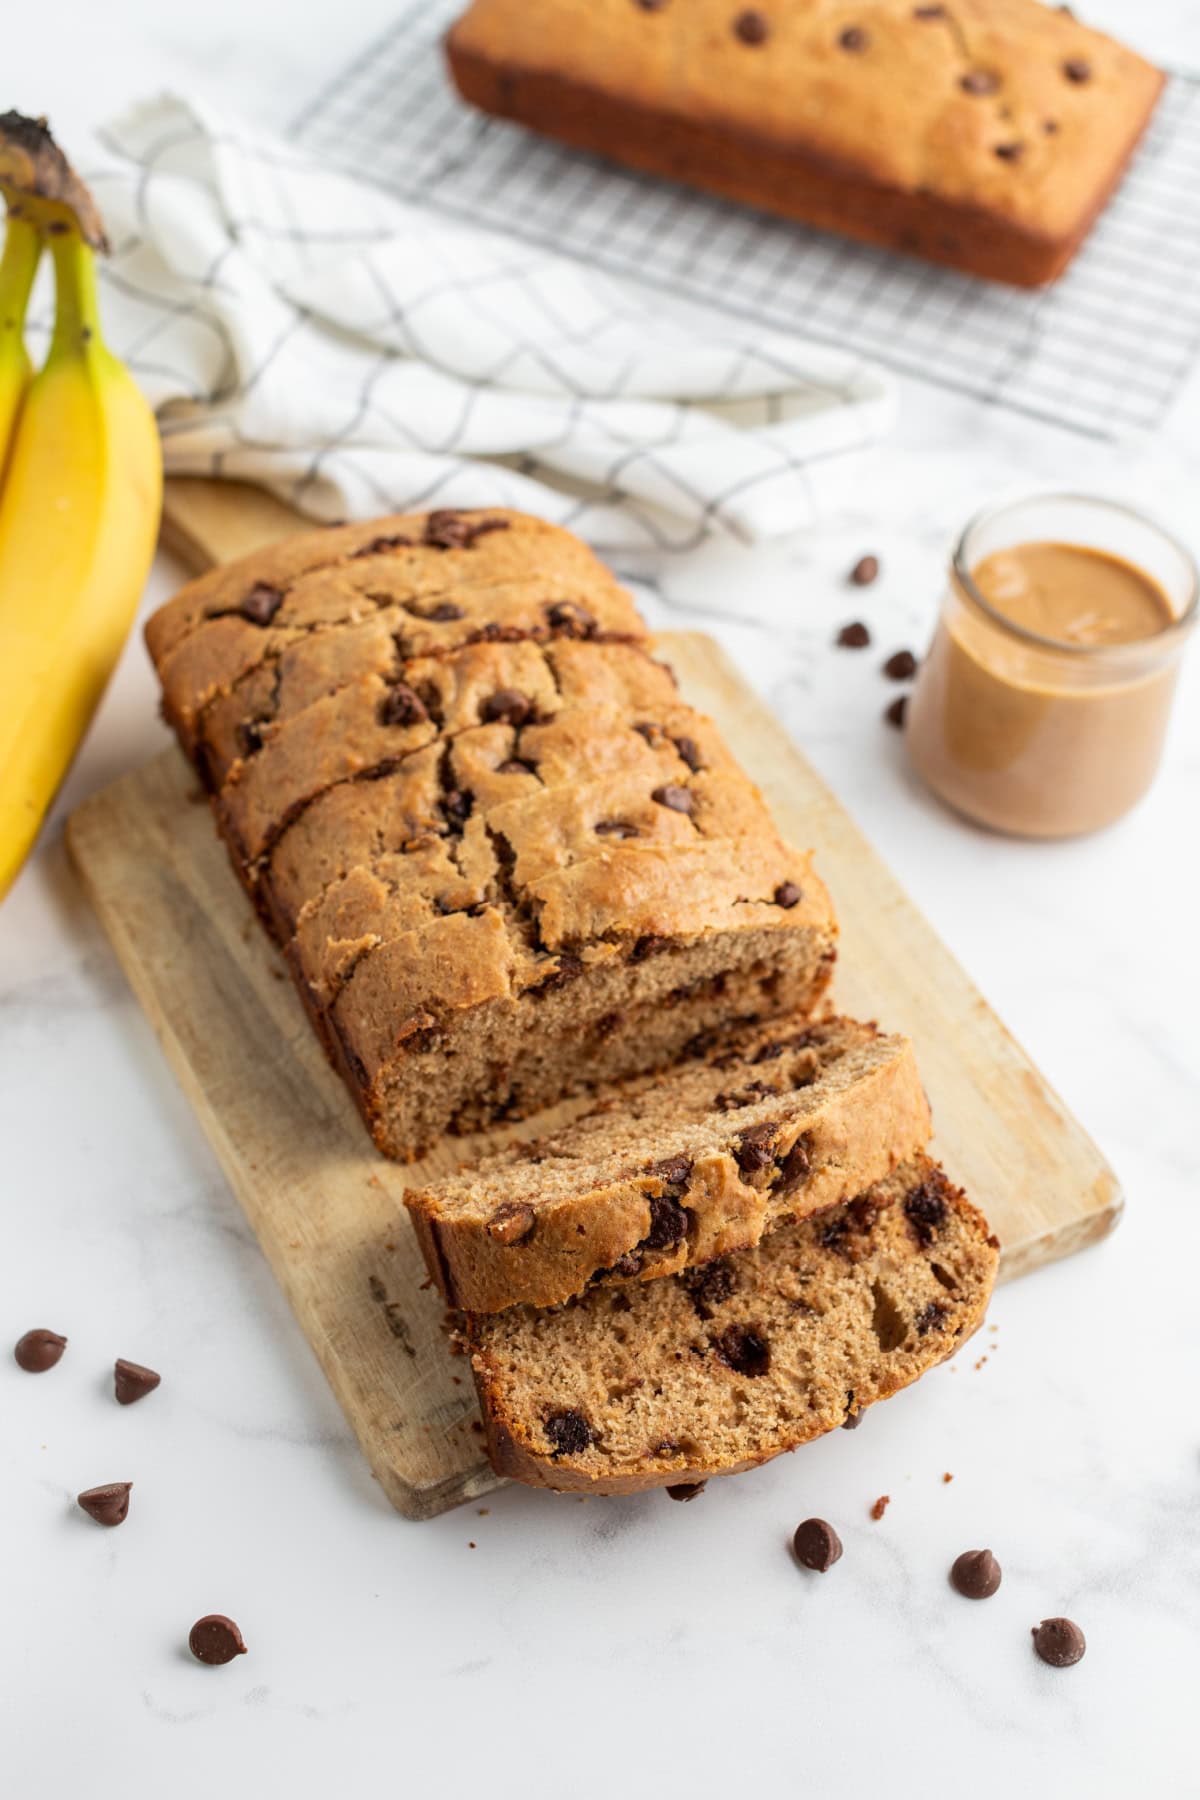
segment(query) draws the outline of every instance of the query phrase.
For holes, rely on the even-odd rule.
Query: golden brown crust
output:
[[[762,42],[747,42],[736,29],[737,10],[717,0],[652,9],[606,0],[581,11],[560,0],[529,9],[502,0],[476,0],[447,40],[451,71],[465,97],[480,107],[586,149],[822,227],[1003,281],[1036,286],[1060,274],[1113,191],[1162,91],[1163,76],[1134,53],[1038,0],[959,0],[924,10],[905,0],[872,0],[856,5],[805,0],[782,10],[759,9],[767,30]]]

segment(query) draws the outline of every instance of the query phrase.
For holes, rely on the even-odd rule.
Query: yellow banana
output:
[[[155,547],[161,497],[161,457],[154,418],[138,387],[99,336],[93,251],[60,199],[45,225],[56,274],[56,318],[48,359],[27,388],[0,494],[0,898],[18,873],[95,710],[128,633]]]
[[[41,251],[41,237],[35,226],[11,208],[7,224],[3,255],[0,259],[0,479],[5,468],[16,421],[31,376],[31,366],[24,339],[24,324],[29,296]]]

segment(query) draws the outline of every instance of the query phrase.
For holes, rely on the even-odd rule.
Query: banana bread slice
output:
[[[600,1286],[559,1308],[468,1316],[466,1331],[493,1464],[498,1472],[537,1486],[610,1495],[739,1472],[810,1441],[914,1381],[953,1352],[981,1324],[995,1275],[999,1249],[983,1218],[937,1166],[921,1154],[856,1199],[771,1233],[757,1247],[665,1279],[632,1285]]]
[[[796,1022],[754,1027],[663,1076],[632,1083],[550,1138],[514,1145],[466,1171],[404,1196],[431,1274],[449,1304],[481,1314],[518,1304],[548,1307],[581,1293],[591,1283],[663,1277],[757,1243],[767,1231],[858,1195],[922,1149],[930,1134],[929,1112],[910,1042],[848,1019],[834,1019],[810,1026]]]

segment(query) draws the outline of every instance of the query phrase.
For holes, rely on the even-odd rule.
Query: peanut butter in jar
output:
[[[933,791],[956,810],[995,830],[1035,837],[1060,837],[1096,831],[1118,819],[1145,794],[1158,768],[1179,662],[1197,613],[1197,571],[1188,553],[1147,520],[1107,501],[1051,495],[982,514],[968,526],[955,552],[942,614],[909,706],[907,735],[912,762]]]

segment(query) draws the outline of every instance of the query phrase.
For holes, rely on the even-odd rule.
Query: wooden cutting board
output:
[[[127,975],[379,1480],[397,1508],[412,1519],[431,1516],[492,1489],[467,1363],[448,1352],[440,1303],[429,1287],[401,1202],[405,1185],[452,1166],[487,1139],[459,1140],[406,1170],[375,1153],[348,1097],[326,1063],[287,977],[229,866],[190,768],[173,748],[82,804],[67,824],[71,854]],[[669,633],[662,640],[687,699],[713,717],[767,798],[785,837],[815,847],[842,924],[836,995],[839,1008],[912,1035],[938,1124],[937,1150],[950,1173],[987,1212],[1003,1245],[1002,1276],[1010,1278],[1091,1243],[1112,1229],[1122,1204],[1118,1183],[1099,1152],[978,993],[815,772],[712,640],[697,633]],[[195,567],[210,566],[300,526],[294,514],[251,489],[175,483],[168,499],[167,536]],[[578,1109],[578,1103],[555,1109],[520,1129],[532,1133]]]

